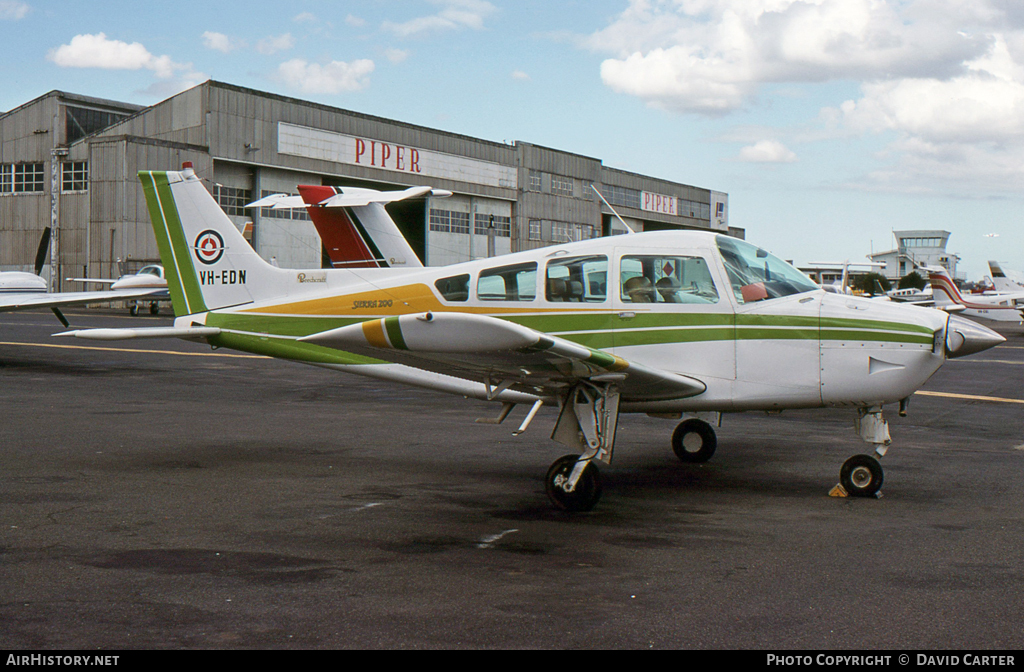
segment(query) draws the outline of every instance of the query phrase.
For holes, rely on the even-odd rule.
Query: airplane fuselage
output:
[[[830,406],[868,406],[905,399],[943,364],[945,312],[827,293],[812,285],[782,296],[764,297],[748,293],[723,261],[718,235],[700,232],[654,232],[579,242],[442,267],[404,270],[382,269],[272,270],[276,298],[248,303],[248,282],[266,282],[267,268],[257,275],[233,264],[228,254],[204,271],[236,307],[211,310],[201,322],[223,330],[213,344],[288,357],[336,368],[378,367],[382,377],[482,398],[487,396],[478,379],[454,382],[450,365],[438,365],[432,377],[419,369],[333,351],[296,340],[301,337],[356,323],[414,313],[461,312],[500,318],[650,367],[696,377],[708,385],[704,394],[667,401],[624,402],[622,410],[647,412],[768,410]],[[522,402],[532,395],[528,385],[516,385],[497,398]],[[644,298],[627,292],[627,284],[646,277],[651,287]],[[674,297],[653,285],[668,278],[676,282]],[[183,324],[196,323],[196,315],[180,319]]]

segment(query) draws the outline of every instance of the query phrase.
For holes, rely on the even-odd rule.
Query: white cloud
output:
[[[314,23],[318,21],[317,17],[313,13],[309,12],[302,12],[293,17],[292,21],[299,23]]]
[[[19,20],[25,17],[31,11],[31,7],[26,3],[14,0],[0,0],[0,20]]]
[[[131,44],[121,41],[108,39],[103,32],[93,35],[85,34],[76,36],[67,44],[51,50],[46,57],[60,67],[115,69],[133,70],[146,69],[153,71],[157,77],[164,79],[172,77],[177,70],[191,70],[191,64],[182,64],[174,62],[169,56],[154,56],[141,44],[137,42]]]
[[[856,188],[967,195],[1019,194],[1024,172],[1024,4],[1013,0],[630,0],[628,7],[603,29],[577,41],[583,47],[610,55],[601,65],[601,78],[610,89],[642,99],[652,106],[681,113],[721,116],[763,104],[761,98],[798,87],[810,92],[813,85],[842,81],[860,83],[860,96],[821,109],[818,139],[878,135],[889,143],[874,158],[881,167],[846,185]],[[782,145],[776,147],[749,138],[739,160],[796,160],[796,156]],[[807,142],[813,134],[806,125],[800,133]]]
[[[409,53],[407,50],[393,49],[385,49],[385,56],[390,62],[395,64],[403,62],[408,58]]]
[[[432,15],[416,18],[402,23],[384,22],[383,28],[403,37],[431,31],[469,28],[478,30],[483,28],[485,18],[496,11],[495,6],[485,0],[427,0],[432,4],[440,7],[440,11]]]
[[[277,78],[291,88],[307,94],[336,94],[364,89],[369,85],[368,77],[375,68],[373,61],[366,59],[357,60],[350,63],[335,61],[322,65],[308,62],[302,59],[293,59],[280,65],[277,72]]]
[[[230,52],[245,46],[245,42],[241,40],[235,40],[221,33],[207,31],[202,34],[203,43],[206,48],[226,53]]]
[[[761,140],[754,144],[741,149],[738,157],[740,161],[755,163],[791,163],[797,161],[797,155],[780,142],[775,140]]]
[[[291,49],[295,43],[294,39],[290,33],[286,33],[279,36],[272,36],[259,40],[256,45],[256,49],[262,54],[268,55]]]
[[[527,81],[531,79],[529,75],[525,72],[521,70],[516,70],[511,73],[511,76],[513,79]]]
[[[345,23],[353,27],[364,27],[367,22],[363,19],[352,14],[348,14],[345,19]]]
[[[731,112],[750,102],[764,84],[883,78],[898,76],[948,76],[960,70],[963,62],[985,51],[985,37],[964,35],[955,28],[964,12],[951,7],[963,0],[919,0],[910,3],[878,0],[631,0],[630,5],[612,24],[582,41],[590,49],[615,54],[601,65],[602,81],[614,90],[636,96],[665,109],[714,115]]]

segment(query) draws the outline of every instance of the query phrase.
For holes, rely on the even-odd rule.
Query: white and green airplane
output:
[[[653,232],[588,240],[441,267],[286,270],[265,263],[233,225],[188,165],[180,172],[140,172],[176,316],[174,327],[72,331],[64,335],[107,340],[147,337],[177,337],[499,403],[503,408],[491,422],[502,422],[518,403],[531,407],[516,434],[525,430],[543,405],[560,409],[551,437],[575,450],[553,464],[546,475],[546,490],[555,507],[575,511],[592,509],[602,495],[597,462],[611,462],[620,412],[681,419],[671,443],[683,462],[703,462],[712,456],[717,442],[714,426],[726,412],[811,408],[848,407],[856,412],[855,428],[880,458],[891,443],[882,405],[899,403],[902,413],[910,396],[949,358],[975,353],[1005,341],[1000,335],[973,322],[940,311],[827,293],[790,265],[747,242],[710,232]],[[876,495],[884,477],[877,457],[864,454],[847,459],[840,472],[840,492],[860,496]]]

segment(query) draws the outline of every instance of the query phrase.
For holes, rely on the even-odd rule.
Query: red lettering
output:
[[[375,141],[371,141],[371,166],[375,166],[376,146],[377,143]]]
[[[396,169],[400,171],[404,171],[404,152],[405,148],[402,146],[396,146]]]
[[[360,164],[360,159],[361,155],[365,152],[365,142],[361,139],[356,139],[355,156],[355,162]]]
[[[410,172],[418,173],[422,172],[419,163],[419,153],[417,149],[411,149],[410,166]]]
[[[386,163],[387,159],[391,156],[391,146],[385,143],[381,143],[382,149],[381,156],[382,154],[382,160],[381,167],[386,167]]]

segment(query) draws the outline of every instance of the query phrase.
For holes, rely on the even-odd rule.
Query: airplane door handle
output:
[[[627,311],[623,312],[619,312],[617,317],[624,319],[631,319],[635,317],[636,313],[632,311]]]

